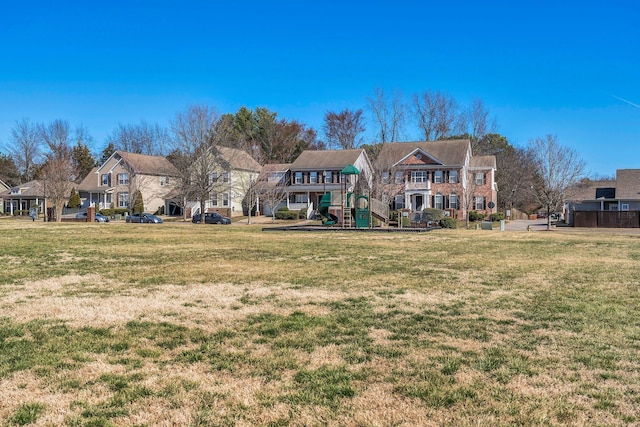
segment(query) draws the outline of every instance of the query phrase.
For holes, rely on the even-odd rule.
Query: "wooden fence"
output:
[[[574,211],[573,218],[573,226],[576,227],[601,228],[640,228],[640,211]]]

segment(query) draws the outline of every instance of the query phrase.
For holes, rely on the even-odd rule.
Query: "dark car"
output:
[[[131,223],[163,223],[162,219],[154,215],[145,213],[136,214],[130,215],[126,217],[126,222]]]
[[[94,221],[97,222],[109,222],[109,218],[108,217],[97,212],[95,214]],[[86,220],[88,215],[87,212],[81,212],[75,215],[77,219],[82,219]]]
[[[205,223],[210,224],[230,224],[231,220],[227,217],[221,215],[218,213],[214,212],[212,213],[205,213]],[[199,223],[201,220],[201,215],[197,214],[193,216],[192,221],[194,223]]]

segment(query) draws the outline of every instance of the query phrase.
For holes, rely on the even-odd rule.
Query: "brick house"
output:
[[[464,218],[471,209],[487,214],[493,213],[497,202],[496,167],[496,156],[473,156],[469,139],[455,140],[385,143],[382,148],[375,163],[375,167],[378,180],[377,191],[382,199],[387,201],[392,209],[406,209],[413,213],[419,212],[427,208],[444,209],[451,217]]]

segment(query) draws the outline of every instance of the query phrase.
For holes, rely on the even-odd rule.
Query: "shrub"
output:
[[[284,206],[277,210],[276,215],[275,214],[276,219],[289,220],[294,220],[298,218],[299,216],[299,212],[297,211],[293,211],[289,210],[286,206]]]
[[[444,216],[444,211],[440,209],[432,208],[427,208],[422,211],[422,221],[425,222],[429,222],[429,221],[433,222],[441,220]]]
[[[469,221],[473,222],[480,221],[484,220],[485,216],[485,214],[475,211],[470,211],[468,215],[469,215]]]
[[[73,187],[70,194],[70,198],[67,204],[68,208],[76,209],[80,207],[81,205],[81,200],[78,193],[76,191]]]
[[[449,217],[445,217],[445,218],[440,219],[439,223],[440,227],[445,228],[457,228],[457,221],[453,218]]]
[[[307,219],[307,210],[306,208],[299,210],[299,219]]]
[[[113,214],[114,209],[112,208],[110,209],[103,209],[99,210],[99,213],[108,217],[111,217]]]
[[[497,222],[505,219],[505,213],[503,212],[498,212],[490,215],[490,220],[493,222]]]

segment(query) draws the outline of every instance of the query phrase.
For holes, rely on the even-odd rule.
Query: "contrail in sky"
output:
[[[637,104],[622,98],[615,95],[610,94],[610,96],[611,96],[632,106],[638,108],[640,108],[640,105]]]

